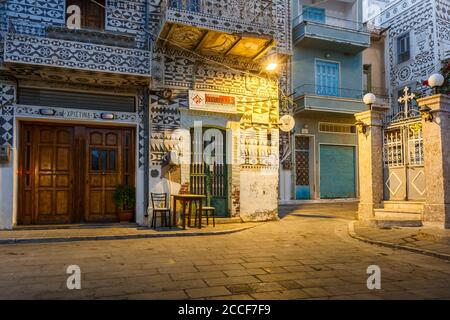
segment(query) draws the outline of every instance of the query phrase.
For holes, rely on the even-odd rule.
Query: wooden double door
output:
[[[113,128],[72,125],[39,124],[23,123],[21,127],[19,170],[20,187],[18,224],[58,224],[88,222],[113,222],[118,221],[118,214],[113,198],[113,193],[117,185],[129,185],[134,186],[134,128]]]

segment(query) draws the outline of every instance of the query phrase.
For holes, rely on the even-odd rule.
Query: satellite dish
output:
[[[295,125],[295,119],[290,115],[285,115],[280,118],[280,130],[282,130],[284,132],[288,132],[292,131]]]

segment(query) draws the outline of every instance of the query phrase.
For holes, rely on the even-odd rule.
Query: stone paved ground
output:
[[[435,252],[441,254],[450,256],[450,230],[445,230],[426,226],[419,228],[396,228],[398,227],[384,229],[376,228],[369,226],[359,222],[355,222],[354,225],[354,231],[357,236],[360,236],[366,239],[385,242],[420,250],[425,250]]]
[[[347,225],[355,214],[355,207],[347,205],[309,205],[296,210],[292,207],[283,207],[281,221],[262,224],[250,230],[228,235],[193,237],[39,244],[0,245],[0,299],[20,298],[31,299],[58,298],[78,299],[82,298],[145,299],[323,299],[424,299],[450,299],[450,262],[440,259],[413,253],[370,245],[351,238],[347,235]],[[66,289],[66,267],[73,264],[80,265],[82,273],[82,289],[74,291]],[[374,264],[380,266],[382,274],[382,291],[369,291],[366,286],[367,267]]]
[[[23,227],[17,230],[0,230],[0,244],[6,243],[25,241],[31,242],[36,241],[51,241],[57,239],[64,240],[65,238],[98,239],[106,238],[109,239],[114,237],[118,238],[158,237],[173,236],[183,234],[222,233],[233,232],[238,230],[251,228],[259,223],[220,223],[218,222],[214,228],[211,221],[208,227],[205,220],[203,227],[200,229],[196,227],[188,228],[184,231],[181,227],[173,228],[167,228],[167,227],[154,229],[138,227],[134,224],[110,224],[99,227],[92,227],[89,225],[79,225],[68,227],[59,226],[51,229],[47,228],[33,227]]]

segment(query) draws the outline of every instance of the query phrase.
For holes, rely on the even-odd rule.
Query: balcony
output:
[[[112,34],[103,31],[81,30],[71,30],[59,27],[46,27],[37,32],[31,29],[15,29],[11,23],[9,29],[4,38],[4,61],[7,68],[18,72],[27,70],[31,64],[35,73],[43,69],[56,72],[71,68],[74,72],[87,72],[94,77],[100,74],[110,78],[118,77],[127,78],[140,84],[148,84],[151,70],[151,51],[134,48],[134,39],[126,35]]]
[[[362,111],[367,110],[367,106],[363,103],[362,99],[365,93],[364,91],[360,90],[321,86],[317,86],[313,84],[308,84],[297,87],[295,90],[294,98],[296,105],[294,112],[297,113],[307,111],[326,112],[333,113],[354,114]]]
[[[232,58],[242,58],[255,61],[260,58],[276,44],[275,39],[276,35],[275,18],[272,14],[271,2],[266,8],[258,1],[236,0],[238,1],[224,0],[217,1],[211,0],[163,0],[161,21],[158,35],[159,41],[163,44],[194,51],[198,54],[209,56],[213,55],[226,56]]]
[[[293,20],[293,43],[301,46],[314,47],[328,50],[330,49],[342,52],[356,54],[370,47],[370,33],[363,23],[324,15],[319,17],[306,14],[302,14]]]

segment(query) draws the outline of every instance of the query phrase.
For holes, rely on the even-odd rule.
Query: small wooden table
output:
[[[190,213],[192,209],[192,203],[198,201],[199,205],[198,209],[201,211],[199,211],[201,214],[203,205],[201,201],[207,197],[203,195],[191,194],[175,194],[177,195],[172,195],[173,199],[173,224],[176,228],[177,222],[177,217],[176,204],[178,200],[182,203],[183,217],[183,229],[186,229],[186,208],[188,203],[189,205],[189,219],[190,217]],[[201,217],[200,216],[199,227],[201,230],[202,221]]]

